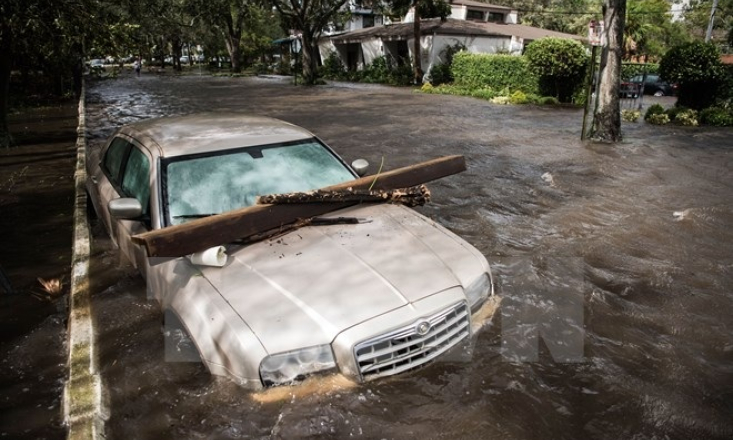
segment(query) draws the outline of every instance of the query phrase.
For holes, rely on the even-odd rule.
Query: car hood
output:
[[[486,269],[484,258],[476,255],[477,251],[458,237],[410,209],[394,205],[368,205],[339,211],[330,217],[346,216],[362,218],[366,223],[303,227],[282,236],[250,245],[230,249],[229,260],[223,268],[207,268],[203,273],[237,313],[254,332],[268,352],[276,353],[330,342],[343,330],[397,308],[408,306],[421,299],[458,285],[465,285],[467,274],[477,275]]]

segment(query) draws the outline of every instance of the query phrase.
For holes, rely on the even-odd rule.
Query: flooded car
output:
[[[147,256],[144,248],[132,242],[132,236],[255,205],[258,196],[308,191],[357,179],[357,171],[309,131],[284,121],[263,117],[222,114],[202,114],[151,119],[125,126],[115,132],[103,146],[87,151],[87,190],[97,214],[121,252],[145,277],[149,294],[159,302],[165,312],[174,315],[191,338],[208,370],[252,389],[298,381],[311,374],[338,372],[358,382],[406,372],[431,362],[471,339],[473,321],[494,290],[489,263],[478,250],[450,231],[412,209],[398,204],[359,204],[324,215],[325,220],[262,241],[228,243],[188,256],[158,261]]]

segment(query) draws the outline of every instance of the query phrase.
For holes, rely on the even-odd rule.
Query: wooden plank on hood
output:
[[[250,237],[279,228],[285,229],[299,220],[321,215],[351,206],[359,202],[340,202],[336,203],[266,205],[256,205],[144,233],[132,237],[133,242],[144,247],[148,257],[179,257],[202,251],[211,247]],[[389,190],[416,186],[461,172],[466,169],[464,156],[446,156],[409,166],[323,188],[323,190],[334,191],[348,189],[362,189]]]

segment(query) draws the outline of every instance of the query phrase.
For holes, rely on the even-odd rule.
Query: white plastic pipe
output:
[[[225,246],[215,246],[204,251],[195,253],[189,256],[190,260],[193,264],[205,266],[221,267],[225,265],[227,261],[227,256]]]

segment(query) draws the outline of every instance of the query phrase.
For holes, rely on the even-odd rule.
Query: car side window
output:
[[[106,152],[103,162],[103,167],[113,185],[117,185],[120,180],[120,174],[124,160],[132,147],[128,141],[118,137],[113,140]]]
[[[136,198],[141,204],[143,208],[143,215],[147,215],[149,210],[150,188],[149,181],[150,169],[148,157],[142,151],[137,148],[132,148],[129,154],[129,157],[124,168],[124,175],[122,181],[122,190],[127,196]]]

